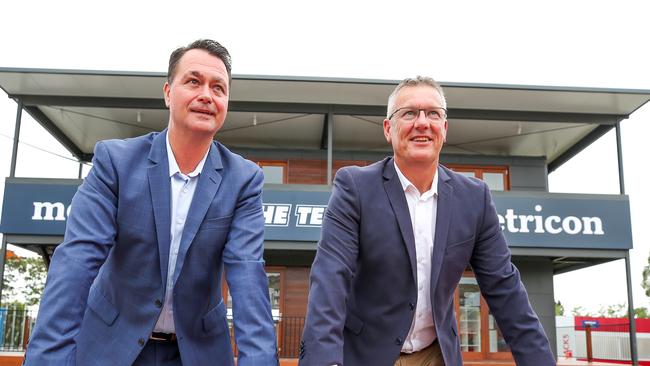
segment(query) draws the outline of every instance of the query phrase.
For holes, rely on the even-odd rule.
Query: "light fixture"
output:
[[[253,121],[252,119],[253,126],[256,126],[257,124],[257,116],[255,112],[253,115]]]
[[[136,119],[138,123],[140,123],[142,119],[141,117],[141,113],[139,110],[137,113]]]

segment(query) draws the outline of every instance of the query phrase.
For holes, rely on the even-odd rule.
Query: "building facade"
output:
[[[620,258],[626,259],[632,246],[628,197],[624,195],[549,194],[547,181],[549,173],[608,131],[618,128],[619,123],[650,99],[648,91],[444,83],[449,107],[449,134],[440,162],[457,172],[484,180],[491,188],[501,224],[532,303],[552,343],[556,345],[553,275]],[[296,357],[306,309],[310,266],[314,258],[333,177],[339,168],[350,165],[366,166],[391,154],[390,146],[385,142],[381,126],[386,113],[386,100],[397,81],[246,76],[234,76],[230,109],[225,125],[215,138],[234,151],[259,164],[264,171],[265,256],[273,313],[276,320],[280,355],[286,358]],[[17,128],[24,110],[47,129],[83,163],[91,160],[94,143],[106,138],[126,138],[165,128],[168,117],[162,98],[163,74],[56,70],[0,69],[0,87],[18,102]],[[3,249],[9,242],[41,253],[47,262],[62,237],[71,199],[80,181],[14,177],[15,168],[6,180],[0,232],[4,234]],[[455,303],[462,350],[466,361],[501,360],[512,363],[512,357],[468,267],[457,289]],[[223,296],[228,299],[228,288],[224,281]]]

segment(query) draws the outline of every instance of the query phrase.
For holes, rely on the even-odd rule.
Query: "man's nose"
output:
[[[419,128],[424,128],[429,127],[431,123],[430,122],[427,118],[425,110],[420,109],[416,118],[414,121],[414,127]]]
[[[197,98],[200,102],[204,103],[209,104],[212,102],[210,86],[206,84],[201,87],[199,91],[199,95]]]

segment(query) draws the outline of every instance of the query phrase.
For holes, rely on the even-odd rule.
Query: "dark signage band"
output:
[[[628,197],[624,195],[579,195],[525,192],[494,192],[493,196],[500,224],[511,247],[615,249],[632,249],[631,223]],[[28,235],[64,235],[65,222],[70,210],[70,203],[80,180],[48,182],[49,180],[7,179],[5,190],[0,231],[5,234]],[[265,189],[263,196],[263,206],[265,221],[265,239],[272,241],[319,241],[322,222],[329,197],[329,191],[305,190],[288,190],[284,186],[281,190]]]

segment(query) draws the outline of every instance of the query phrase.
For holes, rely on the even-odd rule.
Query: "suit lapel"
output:
[[[450,224],[450,218],[453,206],[453,187],[450,183],[450,177],[443,168],[438,167],[437,174],[439,174],[438,193],[435,233],[431,271],[431,297],[433,298],[434,292],[440,272],[442,262],[446,248],[447,240]]]
[[[183,230],[175,269],[173,282],[175,283],[182,269],[189,248],[209,208],[212,203],[220,185],[222,177],[219,172],[222,168],[222,164],[219,153],[215,145],[211,143],[208,155],[198,181],[196,189],[187,216]]]
[[[413,279],[417,283],[415,252],[415,243],[411,220],[407,202],[402,186],[394,166],[393,159],[387,159],[384,168],[383,176],[384,178],[384,187],[397,220],[400,230],[409,258]]]
[[[147,170],[148,180],[153,208],[157,239],[162,280],[165,281],[167,277],[170,241],[170,230],[171,192],[169,170],[166,147],[166,137],[167,129],[154,138],[149,155],[150,164]]]

